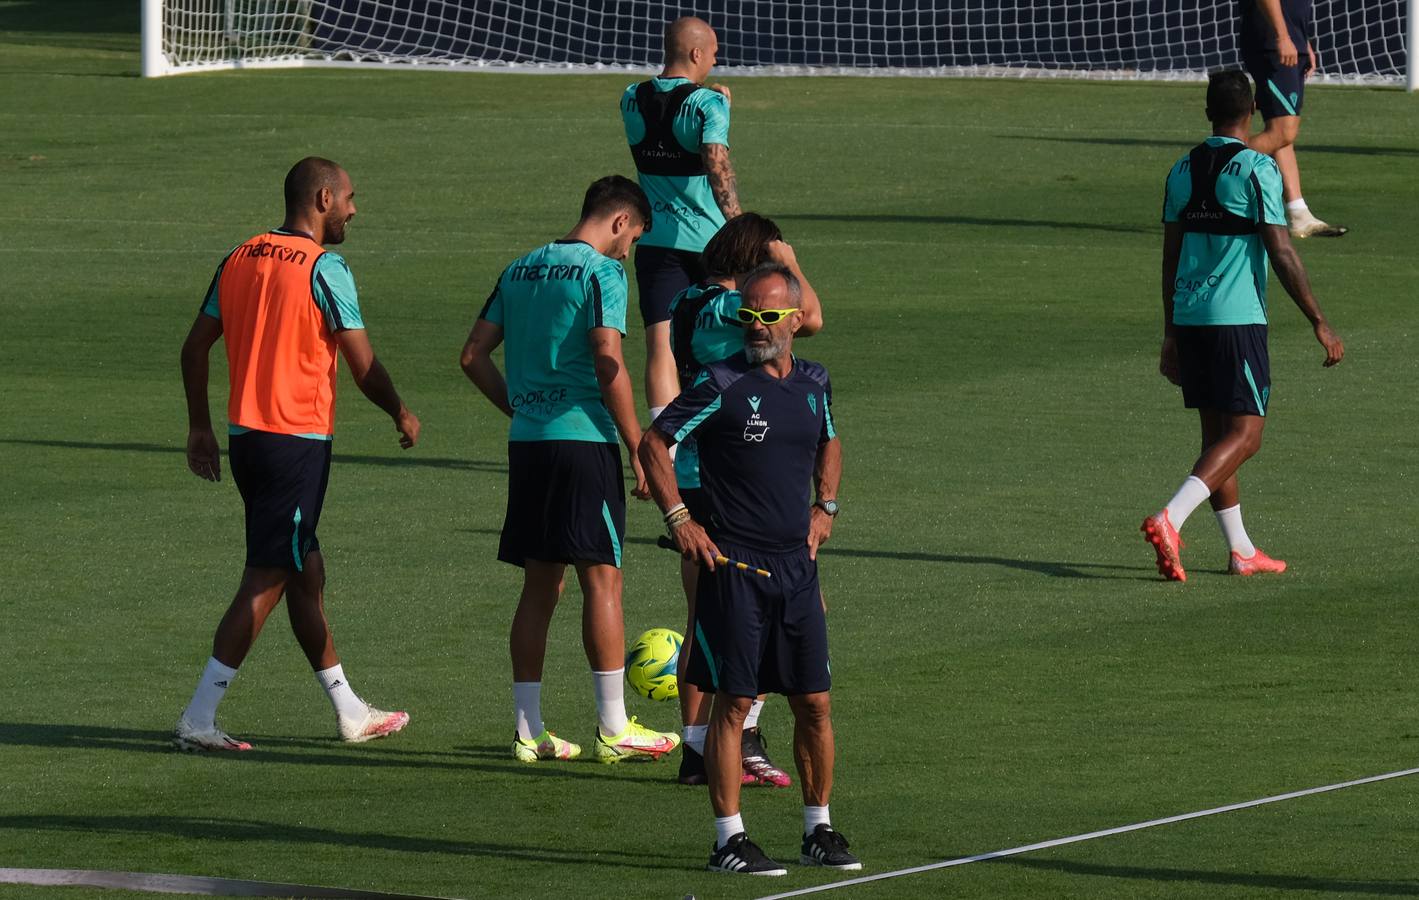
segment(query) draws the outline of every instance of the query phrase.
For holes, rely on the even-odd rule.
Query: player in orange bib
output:
[[[329,160],[308,156],[290,170],[284,184],[286,216],[282,226],[239,244],[221,263],[183,347],[181,361],[189,418],[187,461],[192,472],[212,482],[221,480],[220,450],[212,428],[208,401],[209,353],[218,338],[224,339],[229,363],[229,465],[245,506],[246,564],[240,585],[215,634],[212,653],[194,695],[175,727],[174,742],[185,750],[250,750],[252,745],[227,735],[215,725],[216,708],[271,611],[285,595],[292,629],[336,711],[338,733],[344,741],[360,742],[398,732],[409,721],[408,713],[376,710],[353,692],[344,674],[323,609],[324,563],[316,533],[330,469],[338,356],[343,355],[361,392],[393,418],[402,448],[411,448],[419,437],[420,421],[403,405],[388,373],[375,357],[364,327],[353,278],[343,258],[324,246],[343,243],[347,223],[355,216],[354,191],[347,172]]]

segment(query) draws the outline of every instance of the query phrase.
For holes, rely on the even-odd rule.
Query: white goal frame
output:
[[[174,61],[165,48],[165,0],[140,0],[142,17],[142,76],[147,77],[221,70],[310,67],[343,67],[462,71],[486,71],[554,73],[610,71],[649,72],[653,66],[618,63],[511,63],[472,59],[417,58],[384,59],[371,54],[343,52],[324,59],[288,52],[268,58],[235,56],[197,61]],[[1200,80],[1205,74],[1199,70],[1159,70],[1142,72],[1119,68],[1057,68],[1000,64],[917,68],[833,66],[724,66],[717,70],[727,75],[821,74],[830,75],[959,77],[983,76],[1163,80]],[[1404,48],[1405,57],[1403,82],[1411,93],[1419,89],[1419,0],[1406,0]],[[1324,74],[1324,59],[1319,81],[1395,83],[1392,76],[1338,76]],[[230,0],[224,0],[228,10],[225,30],[219,38],[234,42]]]

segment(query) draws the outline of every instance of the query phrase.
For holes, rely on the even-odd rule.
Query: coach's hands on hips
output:
[[[418,439],[421,427],[419,419],[406,408],[401,406],[399,413],[395,418],[396,428],[400,435],[399,442],[401,448],[408,449],[414,446]]]
[[[1159,371],[1169,382],[1175,385],[1180,385],[1180,368],[1176,340],[1171,336],[1164,337],[1160,353]]]
[[[817,506],[814,506],[811,513],[809,530],[806,543],[809,549],[811,559],[816,561],[816,556],[819,546],[827,542],[831,535],[834,518]]]
[[[208,481],[217,482],[221,480],[220,449],[212,429],[210,427],[203,429],[190,429],[187,441],[187,464],[192,472]]]
[[[692,519],[672,530],[672,538],[684,558],[704,566],[712,572],[715,568],[715,560],[721,555],[717,547],[700,525]]]
[[[1326,350],[1326,361],[1322,364],[1326,367],[1331,367],[1337,364],[1344,358],[1344,345],[1340,337],[1333,331],[1325,320],[1321,320],[1314,325],[1314,332],[1317,339]]]

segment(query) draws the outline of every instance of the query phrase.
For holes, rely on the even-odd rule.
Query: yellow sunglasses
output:
[[[757,310],[746,307],[740,307],[737,312],[738,320],[744,324],[749,324],[756,320],[767,327],[777,324],[790,314],[799,311],[799,308]]]

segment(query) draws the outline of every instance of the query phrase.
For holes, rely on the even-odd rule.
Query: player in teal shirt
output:
[[[740,208],[728,141],[730,92],[722,86],[706,87],[702,84],[715,64],[719,44],[712,28],[700,18],[686,17],[668,23],[665,35],[665,65],[659,76],[630,86],[622,93],[619,106],[626,135],[642,186],[651,201],[654,225],[636,250],[635,269],[647,350],[645,374],[646,396],[652,419],[680,392],[669,339],[669,301],[683,289],[706,278],[699,254],[726,219],[739,214]]]
[[[679,746],[678,735],[658,733],[626,717],[624,705],[624,632],[621,567],[626,515],[622,464],[617,445],[618,433],[631,456],[638,498],[648,494],[636,452],[641,435],[621,348],[625,326],[626,282],[621,263],[651,220],[650,204],[636,183],[617,175],[595,181],[586,193],[579,222],[565,238],[540,247],[507,266],[485,304],[462,352],[462,369],[486,397],[512,420],[508,441],[509,491],[498,559],[524,568],[523,586],[511,630],[515,731],[511,755],[524,763],[577,758],[582,748],[551,733],[541,719],[541,676],[548,632],[568,564],[574,566],[583,594],[583,643],[592,668],[598,719],[593,748],[597,759],[610,763],[631,757],[658,758]],[[493,350],[505,344],[506,379],[492,359]]]
[[[1207,112],[1214,133],[1172,167],[1166,182],[1162,287],[1165,324],[1159,371],[1182,390],[1185,406],[1198,409],[1204,450],[1179,490],[1163,509],[1145,519],[1140,529],[1154,549],[1159,572],[1168,580],[1185,581],[1179,532],[1191,512],[1209,499],[1230,548],[1228,571],[1238,575],[1284,572],[1286,563],[1269,557],[1251,542],[1242,521],[1236,472],[1260,447],[1270,391],[1269,355],[1267,345],[1266,289],[1268,258],[1286,291],[1310,321],[1316,338],[1326,350],[1325,367],[1333,366],[1343,358],[1344,344],[1329,326],[1311,292],[1305,270],[1291,243],[1281,197],[1281,179],[1274,161],[1245,146],[1255,105],[1247,75],[1235,71],[1213,74],[1207,90]]]

